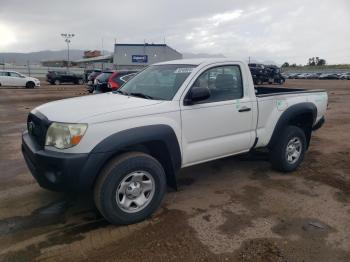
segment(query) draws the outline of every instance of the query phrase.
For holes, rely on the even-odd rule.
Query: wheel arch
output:
[[[31,84],[35,86],[35,82],[31,80],[28,80],[25,85],[27,87],[29,87],[29,84]]]
[[[93,186],[101,170],[111,159],[120,154],[127,152],[141,152],[149,154],[160,162],[165,170],[167,182],[168,185],[176,190],[177,189],[176,178],[176,173],[180,168],[182,159],[180,147],[178,140],[174,131],[170,126],[164,125],[149,125],[151,126],[138,127],[129,129],[113,134],[106,138],[97,145],[95,146],[90,155],[97,156],[99,160],[96,169],[94,176],[90,178],[89,184]]]
[[[293,105],[283,112],[277,122],[271,137],[268,147],[272,147],[276,142],[284,128],[289,125],[293,125],[299,127],[304,131],[307,141],[307,149],[310,143],[312,128],[314,123],[315,123],[317,115],[317,108],[313,103],[309,102],[303,102],[305,103],[300,103]]]

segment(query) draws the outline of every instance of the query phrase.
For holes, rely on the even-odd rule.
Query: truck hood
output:
[[[114,112],[118,112],[118,115],[127,115],[126,111],[131,109],[140,108],[140,114],[148,109],[141,109],[163,102],[159,100],[152,100],[122,95],[110,92],[110,93],[99,94],[67,99],[60,100],[44,104],[34,109],[33,112],[38,111],[46,116],[51,121],[73,123],[83,122],[85,119],[88,123],[88,118],[95,117],[101,114],[106,114]]]

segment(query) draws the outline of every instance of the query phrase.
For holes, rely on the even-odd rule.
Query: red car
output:
[[[134,76],[137,72],[138,71],[116,71],[110,76],[108,80],[107,87],[112,90],[115,90],[122,86],[125,83]]]

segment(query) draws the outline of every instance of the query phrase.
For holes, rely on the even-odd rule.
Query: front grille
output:
[[[28,133],[41,148],[43,148],[45,144],[46,133],[48,128],[50,124],[50,121],[43,115],[41,113],[35,112],[36,113],[31,113],[28,115],[27,122]]]

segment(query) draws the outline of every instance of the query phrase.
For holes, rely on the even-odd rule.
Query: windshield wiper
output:
[[[129,96],[129,93],[126,92],[121,90],[117,90],[114,92],[119,93],[120,93],[120,94]]]
[[[133,92],[128,94],[132,96],[139,97],[149,99],[156,99],[156,98],[145,94],[136,92]]]

